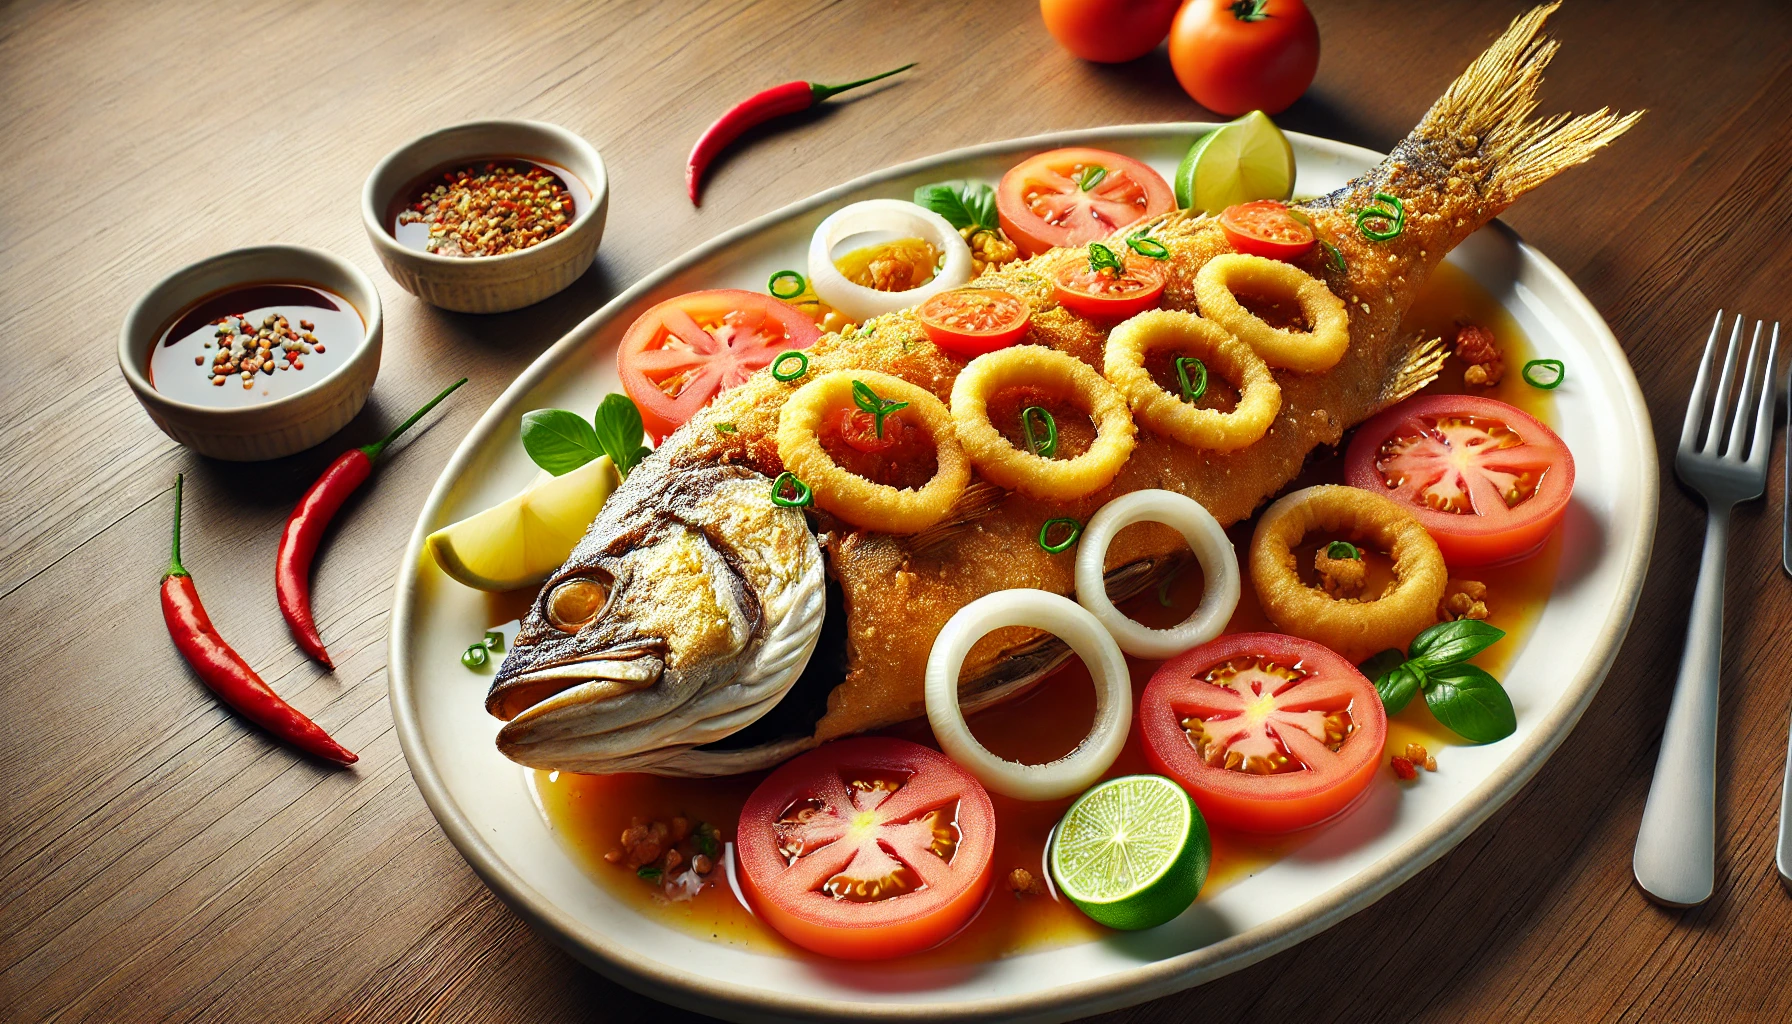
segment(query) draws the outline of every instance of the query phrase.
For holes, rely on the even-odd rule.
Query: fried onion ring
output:
[[[1245,447],[1264,437],[1281,407],[1281,391],[1264,360],[1251,347],[1214,322],[1184,311],[1148,310],[1118,325],[1109,333],[1104,356],[1104,375],[1123,393],[1138,420],[1151,429],[1191,447],[1227,451]],[[1167,349],[1194,355],[1240,391],[1239,403],[1231,413],[1196,407],[1158,386],[1144,366],[1148,353]]]
[[[784,467],[811,488],[815,504],[845,521],[865,529],[894,534],[916,533],[942,520],[962,494],[969,480],[970,466],[957,439],[951,414],[945,405],[930,392],[900,378],[872,370],[839,370],[819,376],[793,393],[780,412],[776,446]],[[908,402],[906,411],[926,428],[936,447],[937,467],[934,477],[919,489],[899,489],[858,476],[839,466],[822,446],[817,432],[827,414],[853,404],[853,381],[861,381],[886,400]]]
[[[1114,479],[1132,452],[1135,442],[1135,428],[1126,401],[1118,390],[1086,364],[1071,355],[1037,345],[1019,345],[999,350],[974,358],[957,376],[951,396],[951,413],[960,443],[981,474],[993,484],[1043,500],[1070,501],[1098,491]],[[990,398],[1005,387],[1032,385],[1073,399],[1095,421],[1097,436],[1087,451],[1071,459],[1052,460],[1016,448],[993,426],[986,407]]]
[[[1325,284],[1290,264],[1258,256],[1230,253],[1214,257],[1198,272],[1195,292],[1200,312],[1251,346],[1269,366],[1304,372],[1328,370],[1341,359],[1349,345],[1348,318],[1344,304]],[[1260,294],[1275,300],[1296,302],[1313,330],[1305,332],[1274,328],[1242,305],[1235,295],[1241,289],[1248,294]]]
[[[1447,568],[1435,542],[1414,517],[1394,501],[1371,492],[1340,485],[1323,485],[1292,492],[1271,505],[1263,514],[1251,539],[1250,572],[1262,609],[1281,632],[1322,643],[1356,662],[1387,648],[1404,648],[1417,633],[1435,623],[1437,606],[1447,583]],[[1334,537],[1362,537],[1386,552],[1393,562],[1395,583],[1374,600],[1337,599],[1303,582],[1297,573],[1295,547],[1312,531]]]

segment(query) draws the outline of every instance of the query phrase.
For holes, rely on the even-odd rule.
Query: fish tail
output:
[[[1418,170],[1473,185],[1484,204],[1502,209],[1562,170],[1584,162],[1631,127],[1643,113],[1616,114],[1607,108],[1580,117],[1563,114],[1533,119],[1543,73],[1560,44],[1541,35],[1545,20],[1561,5],[1558,0],[1519,15],[1493,45],[1475,59],[1434,104],[1400,149]]]

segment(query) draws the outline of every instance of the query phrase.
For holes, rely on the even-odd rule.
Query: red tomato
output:
[[[1564,515],[1574,482],[1574,461],[1566,445],[1552,430],[1521,410],[1497,400],[1467,395],[1432,395],[1413,398],[1374,417],[1359,428],[1346,454],[1346,479],[1352,486],[1380,493],[1406,504],[1436,541],[1450,566],[1485,565],[1524,558],[1540,547]]]
[[[1302,0],[1190,0],[1179,12],[1171,30],[1169,53],[1174,73],[1186,92],[1204,107],[1229,117],[1256,110],[1275,115],[1288,107],[1305,92],[1316,74],[1320,51],[1317,25]]]
[[[917,952],[949,938],[979,909],[988,886],[996,823],[990,798],[978,781],[941,753],[908,741],[866,736],[827,744],[780,767],[755,789],[743,807],[737,835],[740,878],[758,914],[787,938],[817,953],[851,959],[879,959]]]
[[[1222,213],[1219,226],[1237,252],[1281,260],[1292,260],[1307,252],[1316,244],[1316,238],[1310,227],[1291,215],[1286,205],[1274,200],[1258,200],[1228,207]]]
[[[1008,291],[992,288],[958,288],[939,293],[920,305],[917,313],[928,336],[940,348],[955,355],[968,359],[1012,345],[1025,335],[1029,327],[1030,310],[1023,301]]]
[[[1070,310],[1090,317],[1113,320],[1124,319],[1154,306],[1164,290],[1165,282],[1161,261],[1130,254],[1124,260],[1124,272],[1117,275],[1110,269],[1092,270],[1087,260],[1066,258],[1056,270],[1053,281],[1058,302]]]
[[[626,332],[618,349],[618,370],[624,390],[639,408],[646,428],[658,441],[674,431],[722,391],[737,386],[783,351],[809,347],[821,334],[814,320],[795,308],[770,296],[742,290],[708,290],[690,293],[661,302],[641,315]]]
[[[1167,37],[1181,0],[1041,0],[1040,6],[1046,29],[1061,45],[1080,58],[1096,62],[1113,63],[1130,61],[1150,52]]]
[[[1386,713],[1372,683],[1346,659],[1318,643],[1279,634],[1245,633],[1223,636],[1165,662],[1152,677],[1140,700],[1139,720],[1149,762],[1187,789],[1207,820],[1251,832],[1276,833],[1307,827],[1335,816],[1358,799],[1375,776],[1386,739]]]
[[[1026,257],[1057,247],[1081,245],[1102,238],[1143,217],[1176,209],[1175,194],[1163,178],[1145,164],[1118,154],[1091,148],[1067,148],[1042,153],[1008,170],[997,189],[997,210],[1001,228]]]

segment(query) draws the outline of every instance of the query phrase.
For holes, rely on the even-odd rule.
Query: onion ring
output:
[[[779,455],[786,469],[811,488],[815,505],[856,526],[885,533],[902,534],[921,531],[943,519],[964,491],[969,480],[970,466],[957,440],[950,411],[934,394],[902,379],[873,370],[837,370],[818,377],[795,391],[781,409],[776,441]],[[919,489],[899,489],[858,476],[839,466],[823,447],[816,432],[829,412],[853,403],[853,381],[863,382],[885,399],[908,402],[907,409],[928,431],[936,447],[937,467],[934,477]]]
[[[1089,787],[1112,765],[1124,746],[1130,727],[1133,707],[1131,681],[1125,659],[1113,638],[1094,616],[1069,598],[1035,589],[1012,589],[986,595],[958,610],[941,630],[931,650],[925,677],[926,710],[933,732],[943,751],[993,791],[1019,799],[1038,801],[1069,797]],[[1087,666],[1096,685],[1097,699],[1092,731],[1070,754],[1045,764],[1031,765],[998,758],[971,735],[959,703],[958,683],[963,661],[974,644],[993,630],[1011,626],[1025,626],[1048,631],[1066,642]]]
[[[893,199],[872,199],[844,206],[823,220],[812,237],[807,263],[811,287],[822,301],[857,322],[916,306],[938,293],[967,283],[972,277],[972,254],[965,240],[941,215],[910,202]],[[843,239],[864,232],[895,232],[904,237],[920,237],[944,253],[944,264],[930,281],[915,288],[894,292],[882,291],[849,281],[835,265],[831,252]]]
[[[1327,371],[1341,359],[1349,345],[1348,317],[1344,304],[1324,283],[1288,263],[1257,256],[1229,253],[1213,257],[1197,274],[1195,292],[1200,312],[1247,343],[1272,367],[1307,372]],[[1235,294],[1239,287],[1250,293],[1297,303],[1313,330],[1301,333],[1272,327],[1240,304]]]
[[[1253,583],[1266,616],[1283,632],[1318,642],[1357,662],[1384,649],[1406,647],[1417,633],[1434,624],[1447,581],[1447,567],[1435,542],[1413,516],[1391,499],[1360,489],[1338,485],[1323,485],[1292,492],[1271,505],[1262,515],[1251,541],[1250,568]],[[1293,549],[1310,531],[1366,537],[1388,553],[1394,564],[1395,584],[1374,600],[1337,599],[1304,583],[1298,576]]]
[[[1184,311],[1148,310],[1120,324],[1110,332],[1104,354],[1104,375],[1124,394],[1137,419],[1151,429],[1191,447],[1227,451],[1245,447],[1264,437],[1281,407],[1281,390],[1263,359],[1251,347],[1214,322]],[[1148,353],[1168,349],[1193,353],[1240,391],[1240,400],[1232,412],[1200,408],[1161,388],[1143,366]]]
[[[959,441],[972,462],[991,483],[1043,500],[1069,501],[1091,494],[1110,484],[1134,449],[1136,429],[1124,397],[1108,381],[1076,357],[1042,346],[1021,344],[982,355],[968,363],[955,380],[950,402]],[[1052,460],[1016,448],[991,423],[986,403],[1001,388],[1023,384],[1034,385],[1075,398],[1096,423],[1097,437],[1087,451],[1071,459]]]
[[[1075,575],[1077,601],[1104,626],[1124,652],[1140,658],[1167,659],[1213,639],[1223,632],[1236,607],[1241,592],[1241,575],[1233,546],[1218,521],[1196,500],[1173,491],[1147,488],[1107,502],[1089,521],[1077,552]],[[1168,629],[1150,629],[1122,614],[1105,593],[1104,562],[1111,540],[1123,527],[1145,521],[1162,523],[1178,530],[1194,551],[1205,578],[1205,590],[1200,606],[1180,624]]]

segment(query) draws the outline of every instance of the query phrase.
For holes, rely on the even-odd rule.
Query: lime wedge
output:
[[[425,544],[441,568],[451,577],[470,587],[490,591],[514,590],[537,583],[563,564],[619,480],[610,458],[603,456],[561,476],[537,477],[525,490],[498,505],[432,533]]]
[[[1048,857],[1049,870],[1060,892],[1093,920],[1116,929],[1138,930],[1163,924],[1189,908],[1205,880],[1211,860],[1211,843],[1204,819],[1186,792],[1172,780],[1159,775],[1134,775],[1107,780],[1086,792],[1071,805],[1055,831]]]
[[[1196,139],[1176,171],[1173,188],[1179,206],[1217,215],[1230,205],[1261,199],[1286,200],[1291,196],[1295,177],[1294,153],[1286,137],[1264,113],[1255,110]]]

